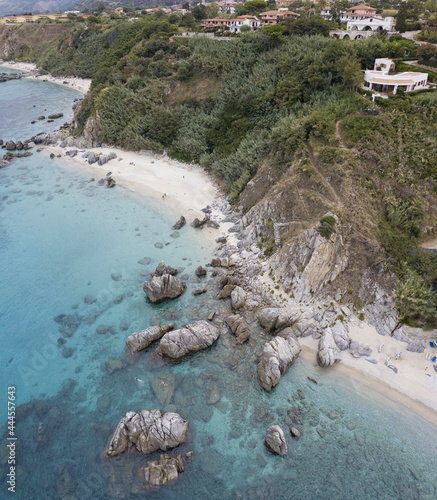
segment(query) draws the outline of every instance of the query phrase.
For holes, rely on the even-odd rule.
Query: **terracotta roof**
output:
[[[359,4],[359,5],[354,6],[346,10],[349,10],[347,11],[356,10],[368,10],[375,11],[375,13],[377,9],[363,4]]]

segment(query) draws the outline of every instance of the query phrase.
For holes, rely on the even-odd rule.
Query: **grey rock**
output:
[[[276,425],[271,425],[267,431],[267,435],[265,439],[265,443],[268,449],[272,452],[281,456],[287,454],[287,446],[284,434],[280,426]]]
[[[358,358],[361,356],[370,356],[372,352],[372,350],[369,345],[356,342],[351,342],[349,347],[350,353],[351,353],[353,357]]]
[[[22,142],[21,141],[17,141],[16,144],[16,149],[19,150],[23,150],[24,147]]]
[[[217,299],[222,299],[230,297],[232,293],[235,288],[235,285],[231,284],[227,284],[229,285],[225,285],[224,287],[219,294],[218,293]]]
[[[138,413],[132,412],[128,412],[124,418],[122,418],[116,427],[104,452],[104,457],[108,458],[116,456],[122,453],[133,445],[135,445],[138,451],[148,454],[158,450],[166,451],[179,445],[186,441],[188,433],[188,422],[176,413],[169,412],[162,414],[158,409],[150,410],[145,409]]]
[[[407,351],[419,353],[423,353],[425,351],[426,345],[427,347],[426,341],[417,339],[411,342],[407,348]]]
[[[151,343],[161,338],[165,334],[174,328],[175,324],[171,322],[170,324],[159,326],[152,326],[146,329],[132,334],[127,338],[126,342],[126,346],[133,352],[134,352],[146,349]]]
[[[119,273],[113,273],[112,272],[111,277],[114,281],[121,281],[122,277],[123,276]]]
[[[336,343],[334,337],[330,328],[326,328],[319,341],[317,357],[318,364],[323,367],[330,366],[334,363],[341,361],[340,352]]]
[[[96,327],[96,332],[99,334],[105,334],[109,331],[111,327],[108,325],[98,325],[97,329]]]
[[[220,332],[218,328],[205,320],[200,320],[187,325],[184,328],[166,333],[161,340],[156,352],[174,359],[178,359],[188,354],[211,346],[219,336]]]
[[[175,231],[171,233],[170,236],[171,237],[175,239],[180,237],[180,233],[177,231]]]
[[[154,487],[158,487],[177,480],[179,473],[184,471],[183,461],[181,455],[178,455],[174,458],[164,454],[160,456],[160,460],[151,461],[147,462],[147,465],[138,469],[138,476],[140,480]]]
[[[335,341],[340,350],[345,350],[349,348],[350,341],[350,337],[349,337],[347,324],[341,321],[337,321],[331,328],[332,333]]]
[[[301,437],[301,433],[300,430],[293,426],[290,426],[290,432],[292,436],[298,439]]]
[[[250,334],[250,330],[248,325],[244,318],[239,315],[229,315],[225,320],[232,332],[237,338],[237,342],[242,343],[249,339]]]
[[[192,292],[193,295],[195,296],[200,295],[207,292],[207,289],[205,288],[201,288],[203,289],[197,289]]]
[[[60,113],[55,113],[48,115],[48,119],[52,120],[57,119],[61,117],[63,117],[63,113],[62,113],[58,112]]]
[[[96,302],[97,300],[97,299],[91,296],[86,296],[84,299],[84,301],[85,303],[90,305]]]
[[[122,294],[118,295],[114,300],[114,304],[119,304],[123,301],[124,297]]]
[[[287,311],[281,308],[265,308],[260,311],[258,315],[259,322],[263,328],[270,332],[274,330],[279,330],[291,326],[298,321],[301,315],[300,309],[296,308]]]
[[[280,382],[281,374],[285,372],[290,365],[296,360],[301,350],[301,346],[291,333],[291,330],[286,329],[281,336],[277,336],[270,342],[265,344],[262,356],[258,366],[258,375],[264,390],[269,391]]]
[[[6,150],[11,151],[9,150],[14,150],[16,149],[16,145],[14,141],[10,140],[9,139],[6,143]]]
[[[178,270],[169,265],[167,265],[162,261],[161,261],[156,268],[155,271],[151,273],[152,278],[153,277],[159,277],[164,275],[165,274],[171,275],[173,276],[177,274]]]
[[[200,277],[202,276],[206,276],[207,272],[207,270],[201,266],[198,266],[198,267],[195,271],[196,276]]]
[[[93,164],[97,162],[98,161],[98,157],[94,152],[90,152],[87,159],[89,164]]]
[[[149,282],[144,282],[143,289],[150,302],[157,303],[180,296],[186,289],[186,283],[174,276],[165,273],[163,276],[155,277]]]
[[[173,229],[177,230],[181,229],[186,223],[186,220],[184,216],[181,216],[179,220],[174,224]]]
[[[246,299],[246,295],[244,290],[240,287],[238,286],[237,285],[231,293],[231,305],[234,310],[239,309],[243,307],[245,303]]]

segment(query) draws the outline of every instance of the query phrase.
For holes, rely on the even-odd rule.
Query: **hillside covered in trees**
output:
[[[332,294],[339,286],[363,300],[373,300],[365,291],[364,276],[396,293],[398,310],[402,321],[415,325],[437,326],[437,257],[419,246],[424,238],[436,238],[437,216],[437,93],[433,91],[397,95],[374,104],[360,87],[363,69],[372,67],[376,57],[394,58],[400,67],[406,51],[414,58],[416,45],[396,34],[388,40],[379,36],[355,41],[327,38],[324,22],[318,18],[300,19],[228,40],[218,40],[202,37],[173,37],[181,22],[179,17],[159,13],[131,23],[122,23],[111,26],[66,27],[55,42],[43,40],[29,45],[20,42],[9,26],[0,32],[0,37],[17,40],[10,58],[34,60],[43,69],[54,74],[72,74],[92,78],[91,90],[78,108],[72,133],[79,136],[92,120],[94,133],[101,142],[135,150],[166,151],[173,160],[198,163],[219,181],[237,210],[256,226],[259,246],[267,257],[281,252],[284,242],[293,240],[299,232],[318,224],[322,235],[329,237],[335,231],[340,231],[349,253],[349,265],[334,283],[326,284],[325,291]],[[281,245],[275,243],[274,224],[281,224]],[[324,217],[328,213],[334,214],[340,222]],[[287,225],[289,221],[299,221],[299,225]]]

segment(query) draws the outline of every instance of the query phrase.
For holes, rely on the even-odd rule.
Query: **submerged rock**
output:
[[[180,296],[186,289],[186,283],[174,276],[165,273],[163,276],[155,277],[149,282],[144,282],[143,289],[150,302],[157,303]]]
[[[169,332],[164,335],[156,351],[159,354],[167,356],[174,359],[180,358],[188,354],[208,347],[213,344],[220,334],[219,329],[207,321],[201,320],[192,323],[181,329]]]
[[[139,332],[136,332],[129,336],[126,341],[126,346],[133,352],[143,350],[147,348],[151,343],[161,338],[165,334],[174,328],[175,323],[169,323],[171,324],[160,326],[152,326],[146,329]]]
[[[171,404],[173,399],[176,386],[176,378],[170,373],[165,373],[158,376],[154,377],[150,384],[151,387],[157,399],[161,405],[165,406]]]
[[[287,445],[285,439],[284,433],[279,425],[271,425],[267,431],[267,435],[265,439],[265,443],[268,449],[272,452],[279,455],[285,455],[287,452]]]
[[[133,445],[135,445],[138,451],[148,454],[158,450],[166,451],[179,445],[186,441],[188,433],[188,422],[176,413],[169,412],[163,414],[157,409],[149,410],[145,409],[138,413],[134,412],[128,412],[125,417],[121,419],[117,425],[103,454],[104,458],[110,458],[118,455],[122,453]]]
[[[276,337],[271,341],[265,345],[261,359],[258,365],[258,375],[264,390],[269,391],[280,382],[281,374],[285,372],[290,365],[296,360],[301,350],[299,342],[294,338],[289,329],[286,329],[280,336]]]

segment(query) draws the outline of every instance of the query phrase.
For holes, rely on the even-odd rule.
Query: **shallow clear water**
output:
[[[178,328],[215,310],[219,327],[229,308],[227,301],[216,301],[217,284],[210,274],[200,284],[193,271],[210,260],[213,251],[198,232],[186,225],[177,239],[171,237],[173,222],[152,205],[119,187],[109,190],[66,168],[61,159],[50,160],[44,151],[14,162],[0,171],[0,312],[1,352],[0,423],[6,422],[7,386],[15,385],[17,398],[17,497],[21,499],[94,499],[115,498],[200,499],[255,498],[302,499],[437,498],[435,467],[437,459],[436,428],[411,411],[374,394],[357,383],[299,359],[269,395],[260,389],[255,366],[268,336],[260,330],[254,317],[250,342],[237,346],[225,327],[215,346],[177,363],[154,357],[155,346],[131,356],[123,349],[126,336],[151,324],[175,322]],[[101,455],[116,424],[127,412],[146,408],[176,411],[191,424],[189,441],[169,454],[195,452],[176,483],[154,490],[144,490],[137,478],[137,467],[160,457],[158,452],[148,457],[135,452],[105,461]],[[154,306],[145,301],[142,283],[161,260],[181,269],[189,289],[179,299]],[[272,456],[262,445],[268,426],[277,422],[285,431],[289,450],[285,457]],[[49,93],[57,111],[70,105],[77,93],[59,86],[26,81],[41,88],[41,94]],[[5,435],[0,442],[1,498],[6,498]],[[287,427],[291,423],[302,431],[300,440],[292,440]],[[220,401],[214,405],[207,402],[215,384],[220,392]],[[208,293],[193,298],[192,290],[207,283]],[[161,380],[175,390],[165,403]],[[111,358],[121,361],[121,368],[110,373],[108,362]],[[112,329],[103,335],[95,331],[100,324]],[[92,305],[84,302],[86,295],[98,299]],[[138,263],[144,256],[152,259],[147,266]],[[4,87],[0,85],[0,103],[5,102]],[[0,138],[5,134],[4,124],[0,124]],[[113,280],[113,273],[121,274],[121,280]]]

